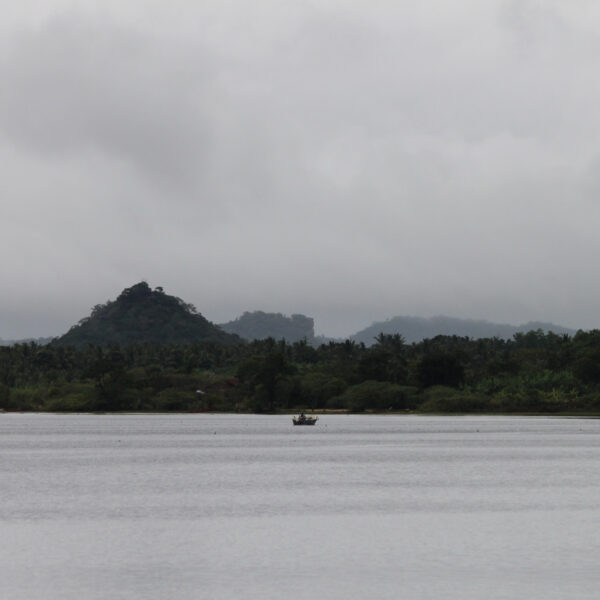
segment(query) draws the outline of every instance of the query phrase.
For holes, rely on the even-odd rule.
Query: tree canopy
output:
[[[293,343],[271,338],[249,342],[228,343],[212,340],[189,344],[161,343],[54,344],[43,346],[33,343],[0,348],[0,408],[6,410],[205,410],[268,412],[306,408],[351,411],[491,412],[498,413],[600,413],[600,331],[578,332],[573,336],[535,331],[515,334],[512,339],[439,336],[409,344],[399,335],[378,334],[372,347],[349,340],[312,346],[304,339]],[[160,301],[163,293],[136,286],[115,301],[125,313],[158,296]],[[193,318],[194,310],[168,299]],[[111,303],[93,310],[96,315],[112,309]]]

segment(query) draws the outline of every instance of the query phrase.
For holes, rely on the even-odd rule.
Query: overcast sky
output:
[[[516,323],[537,319],[580,328],[600,327],[600,3],[594,0],[441,0],[389,1],[145,0],[23,0],[4,4],[0,28],[0,152],[2,195],[0,207],[1,338],[59,335],[101,303],[142,279],[192,303],[211,321],[224,322],[252,309],[314,316],[317,333],[342,336],[391,315],[447,315]]]

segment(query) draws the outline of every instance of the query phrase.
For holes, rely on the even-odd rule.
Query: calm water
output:
[[[3,600],[190,599],[458,599],[597,599],[600,594],[600,420],[486,417],[324,416],[314,428],[293,428],[290,417],[215,415],[30,415],[4,414],[0,416],[0,596]]]

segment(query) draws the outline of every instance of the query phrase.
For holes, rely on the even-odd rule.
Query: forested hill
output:
[[[262,311],[244,312],[243,315],[232,321],[219,325],[221,329],[229,333],[236,334],[247,340],[258,340],[272,338],[277,340],[284,339],[291,343],[305,339],[310,343],[314,338],[314,322],[312,318],[299,314],[295,314],[289,317],[279,313],[266,313]]]
[[[64,335],[51,343],[54,345],[84,347],[90,344],[103,346],[111,344],[127,345],[148,343],[155,344],[191,344],[205,342],[214,342],[233,344],[241,342],[237,336],[226,333],[199,314],[193,306],[174,296],[165,294],[162,288],[158,287],[152,290],[145,281],[124,290],[116,300],[95,306],[90,316],[81,320]]]
[[[499,324],[483,320],[460,319],[442,316],[427,318],[404,316],[397,316],[385,321],[377,322],[353,335],[349,338],[357,342],[362,342],[369,346],[375,343],[375,337],[381,333],[388,334],[400,333],[407,343],[419,342],[424,339],[433,338],[439,335],[454,335],[476,339],[489,338],[511,339],[516,333],[525,333],[530,331],[539,330],[561,334],[573,335],[576,331],[550,323],[532,322],[517,326],[506,324]]]

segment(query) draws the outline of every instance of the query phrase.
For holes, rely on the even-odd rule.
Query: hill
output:
[[[538,322],[531,322],[521,325],[500,324],[482,320],[461,319],[442,316],[427,318],[404,316],[397,316],[385,321],[377,322],[351,336],[350,339],[370,345],[374,344],[374,339],[379,333],[389,334],[400,333],[408,344],[441,335],[454,335],[476,339],[496,337],[506,339],[510,339],[516,334],[540,329],[545,332],[551,331],[557,334],[566,334],[573,335],[576,331],[550,323]]]
[[[90,316],[83,319],[65,334],[51,343],[55,345],[82,347],[89,344],[104,345],[115,343],[124,345],[145,343],[158,344],[189,344],[205,342],[217,342],[226,344],[239,343],[239,338],[223,331],[196,312],[195,307],[176,297],[165,294],[162,288],[158,287],[152,290],[146,282],[141,282],[122,291],[117,299],[94,307]]]
[[[310,343],[314,337],[314,319],[297,313],[289,317],[279,313],[266,313],[262,311],[253,312],[244,312],[243,315],[232,321],[219,325],[220,328],[229,333],[238,335],[243,338],[249,340],[272,338],[285,340],[292,343],[306,338]]]

